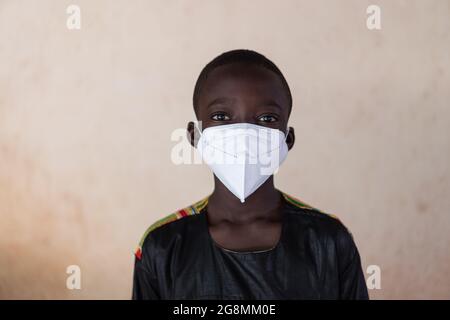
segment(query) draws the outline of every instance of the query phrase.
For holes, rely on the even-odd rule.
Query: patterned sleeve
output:
[[[151,263],[152,256],[151,252],[151,246],[147,246],[141,245],[136,251],[135,255],[134,270],[133,279],[132,300],[159,300],[161,299],[158,288],[158,283],[155,271]],[[146,240],[143,244],[148,244]]]
[[[362,269],[360,256],[352,235],[344,225],[340,230],[337,241],[338,249],[338,262],[340,285],[340,299],[355,300],[368,300],[369,298],[366,284],[364,274]]]

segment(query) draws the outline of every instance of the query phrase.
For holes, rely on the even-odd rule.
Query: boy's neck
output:
[[[225,219],[233,223],[244,223],[251,222],[257,219],[278,219],[280,206],[282,201],[280,192],[274,187],[273,176],[268,179],[253,193],[243,203],[225,187],[221,181],[214,175],[215,184],[215,188],[208,201],[208,213],[211,224],[219,223]]]

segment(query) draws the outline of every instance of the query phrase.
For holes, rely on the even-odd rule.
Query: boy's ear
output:
[[[294,145],[295,141],[295,134],[294,129],[293,127],[289,127],[288,131],[288,135],[287,136],[286,141],[288,148],[288,150],[291,150]]]
[[[197,145],[198,140],[200,136],[200,133],[199,133],[197,128],[194,123],[195,122],[189,121],[187,127],[187,138],[190,144],[195,148]]]

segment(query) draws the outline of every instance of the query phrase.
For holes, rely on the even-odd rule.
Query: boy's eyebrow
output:
[[[214,105],[219,104],[227,104],[232,103],[235,99],[224,97],[219,97],[208,103],[207,108],[208,109]],[[283,109],[279,103],[278,103],[274,100],[269,98],[269,99],[263,101],[260,105],[261,106],[272,106],[280,110],[282,110]]]
[[[232,99],[224,97],[220,97],[215,99],[214,100],[209,103],[208,102],[207,108],[209,108],[214,105],[217,104],[223,103],[227,103],[231,101],[229,100],[233,100]]]
[[[260,105],[265,106],[273,106],[281,110],[282,108],[277,102],[271,99],[268,99],[266,100]]]

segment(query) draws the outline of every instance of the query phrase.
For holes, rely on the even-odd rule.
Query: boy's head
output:
[[[196,83],[193,96],[193,105],[197,120],[201,121],[202,129],[212,126],[244,122],[278,129],[288,134],[286,142],[290,150],[295,140],[293,128],[286,129],[292,106],[292,97],[288,84],[281,72],[274,63],[262,55],[254,51],[241,49],[225,52],[214,59],[203,68]],[[195,127],[193,122],[188,123],[188,133],[191,144],[195,145]]]

